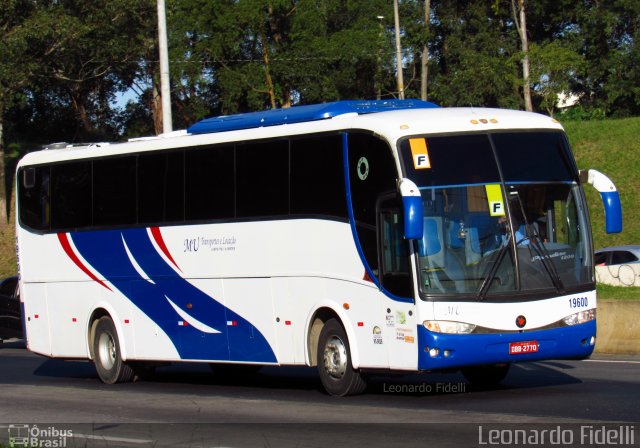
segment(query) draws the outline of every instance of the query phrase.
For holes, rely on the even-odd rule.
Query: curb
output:
[[[640,354],[640,314],[640,301],[627,301],[603,300],[598,302],[597,307],[597,337],[594,353],[599,354]]]

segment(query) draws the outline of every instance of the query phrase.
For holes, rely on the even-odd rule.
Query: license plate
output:
[[[538,352],[539,347],[539,343],[536,341],[527,341],[523,342],[514,342],[509,344],[509,354],[512,355],[525,354],[530,353],[534,353]]]

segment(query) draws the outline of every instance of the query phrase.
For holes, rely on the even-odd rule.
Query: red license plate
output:
[[[539,345],[538,341],[527,341],[523,342],[514,342],[509,344],[509,354],[514,355],[532,353],[536,353],[539,349]]]

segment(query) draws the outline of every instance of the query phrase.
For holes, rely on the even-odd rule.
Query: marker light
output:
[[[564,323],[569,326],[580,324],[590,321],[595,320],[596,316],[596,311],[594,308],[589,310],[581,311],[577,313],[568,316],[563,319]]]
[[[456,334],[468,334],[474,331],[477,325],[460,322],[448,321],[424,321],[423,325],[426,329],[430,331],[439,333]]]

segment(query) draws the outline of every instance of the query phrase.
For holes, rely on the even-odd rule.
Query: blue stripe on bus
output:
[[[76,248],[87,262],[164,331],[171,340],[182,360],[223,360],[273,363],[277,362],[274,352],[261,332],[246,320],[178,275],[165,261],[155,249],[145,228],[112,231],[82,232],[69,234]],[[185,313],[201,323],[220,332],[206,333],[186,324],[169,302],[167,297]],[[123,239],[136,262],[154,283],[143,278],[131,263],[123,243]],[[233,321],[235,326],[227,327],[227,321]]]

